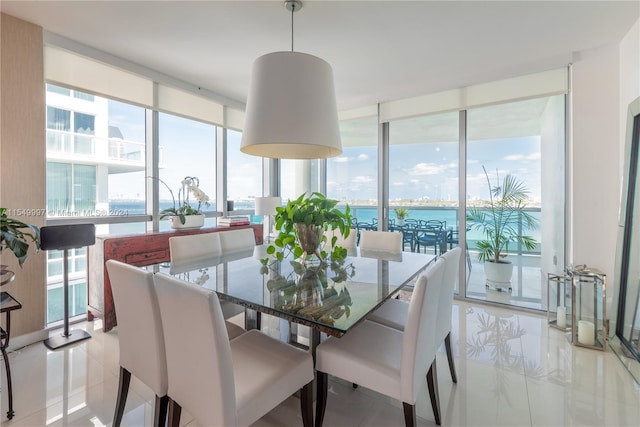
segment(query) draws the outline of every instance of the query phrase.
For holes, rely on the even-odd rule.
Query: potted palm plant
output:
[[[407,208],[402,207],[398,207],[393,209],[397,219],[396,223],[399,227],[404,225],[404,220],[409,216],[409,212]]]
[[[338,201],[326,198],[322,193],[314,192],[309,195],[303,194],[294,200],[289,200],[285,206],[276,208],[275,226],[279,233],[274,242],[267,247],[267,254],[276,256],[279,261],[283,261],[285,251],[291,251],[295,258],[305,257],[309,255],[315,255],[322,260],[329,254],[320,248],[323,243],[330,243],[331,259],[345,259],[347,250],[336,245],[337,237],[335,236],[328,242],[323,233],[329,229],[339,230],[344,237],[349,236],[351,218],[349,205],[346,205],[344,212],[337,208]]]
[[[473,206],[468,209],[467,220],[471,230],[481,231],[485,238],[476,242],[476,246],[478,250],[478,260],[484,262],[485,274],[487,278],[487,287],[494,287],[498,289],[511,288],[510,284],[513,268],[511,261],[505,259],[509,253],[509,245],[518,244],[529,250],[533,250],[537,244],[534,238],[523,233],[537,228],[537,219],[526,211],[526,207],[529,192],[526,186],[514,176],[509,174],[501,181],[496,170],[496,182],[493,186],[486,170],[483,165],[489,191],[489,201],[479,206]]]

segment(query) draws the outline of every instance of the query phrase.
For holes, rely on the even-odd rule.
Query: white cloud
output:
[[[510,155],[504,157],[503,160],[510,161],[527,161],[538,160],[542,157],[540,152],[535,152],[526,155],[522,154],[518,154]]]
[[[342,157],[337,157],[333,159],[334,162],[339,163],[345,163],[350,161],[351,160],[347,157],[344,157],[340,156]]]
[[[365,154],[359,154],[357,158],[358,160],[362,161],[367,160],[369,159],[369,155]]]
[[[414,166],[407,171],[411,175],[417,175],[421,176],[428,175],[436,175],[444,172],[446,165],[440,165],[424,163],[419,163]]]
[[[353,183],[368,183],[373,182],[373,178],[372,178],[368,176],[355,176],[352,180]]]

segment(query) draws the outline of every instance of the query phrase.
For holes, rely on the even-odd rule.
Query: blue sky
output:
[[[457,142],[434,143],[392,144],[390,150],[389,194],[391,199],[458,200],[458,170],[459,158]],[[469,199],[486,198],[488,193],[485,175],[482,169],[482,164],[486,167],[494,184],[496,168],[501,179],[508,173],[513,174],[525,182],[529,189],[532,200],[540,200],[540,145],[538,137],[527,137],[493,140],[471,141],[468,148],[467,177],[467,191]],[[342,156],[330,160],[328,175],[328,194],[332,197],[341,200],[368,200],[377,198],[377,147],[357,146],[359,147],[345,147]]]
[[[413,134],[405,138],[412,143],[403,143],[402,131],[391,134],[390,159],[390,199],[456,200],[458,192],[458,142],[421,142],[419,131],[412,129]],[[179,184],[185,175],[197,176],[201,182],[201,187],[212,199],[215,194],[215,126],[160,113],[160,143],[162,147],[164,168],[161,169],[161,176],[177,195]],[[534,201],[540,201],[540,141],[538,136],[472,141],[468,144],[467,181],[469,199],[486,198],[488,193],[482,165],[489,171],[494,181],[496,168],[502,178],[507,172],[516,175],[526,183]],[[377,196],[377,148],[371,132],[376,130],[369,122],[361,140],[357,140],[357,135],[346,134],[344,140],[357,142],[357,146],[345,146],[343,155],[329,160],[328,173],[328,196],[343,200],[375,200]],[[238,199],[261,195],[262,162],[260,158],[245,155],[239,151],[241,133],[233,131],[229,135],[228,163],[229,185],[229,198]],[[126,140],[144,141],[144,109],[117,102],[109,101],[109,124],[118,127]],[[144,195],[144,173],[118,174],[110,176],[110,197],[136,198]],[[346,128],[343,132],[353,132],[353,128]],[[163,198],[169,197],[168,192],[163,191]]]

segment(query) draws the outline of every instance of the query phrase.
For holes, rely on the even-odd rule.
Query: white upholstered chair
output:
[[[359,245],[361,249],[366,250],[396,253],[401,253],[403,245],[402,238],[402,233],[396,232],[375,231],[369,230],[363,230],[360,234],[360,238]]]
[[[453,298],[456,284],[458,280],[460,258],[462,250],[459,246],[439,256],[445,261],[445,267],[443,279],[443,286],[440,296],[440,301],[438,305],[438,311],[435,336],[437,345],[444,341],[451,375],[453,382],[457,384],[457,377],[451,344],[452,316],[452,312]],[[390,299],[366,319],[400,330],[404,330],[408,314],[409,303],[395,299]]]
[[[250,231],[252,248],[255,244],[253,229],[244,229],[225,232],[206,233],[191,235],[169,237],[170,256],[172,267],[188,266],[201,261],[215,258],[222,254],[222,234],[239,232],[244,230]],[[222,304],[226,319],[244,312],[244,308],[225,300]],[[228,326],[230,336],[236,336],[245,331],[233,324],[229,323]]]
[[[317,347],[316,355],[317,389],[316,426],[321,426],[327,402],[328,374],[333,375],[368,388],[403,402],[405,420],[406,426],[416,426],[415,402],[425,374],[427,374],[427,381],[436,423],[440,425],[440,415],[435,358],[437,349],[434,337],[439,296],[444,269],[444,261],[438,260],[420,276],[415,286],[404,331],[391,328],[384,325],[366,320],[341,338],[329,338]]]
[[[117,313],[119,349],[119,362],[120,366],[119,385],[113,424],[117,427],[121,424],[127,398],[130,381],[132,374],[153,390],[156,396],[154,420],[154,426],[163,426],[166,420],[168,399],[167,394],[167,372],[164,340],[159,307],[154,286],[153,273],[115,260],[107,260],[106,265],[111,283],[113,297]]]
[[[177,262],[192,262],[217,256],[221,254],[221,246],[219,232],[210,233],[194,234],[182,236],[169,237],[170,258],[172,263]]]
[[[331,251],[331,242],[334,236],[336,238],[336,245],[344,248],[348,250],[356,248],[357,243],[357,234],[355,230],[351,230],[348,236],[345,238],[339,229],[329,230],[325,233],[327,240],[323,246],[323,250],[327,251]]]
[[[221,249],[223,254],[229,253],[238,252],[255,248],[255,236],[253,228],[241,228],[243,229],[232,230],[219,232],[220,238]]]
[[[313,361],[309,353],[271,338],[256,330],[251,330],[229,342],[217,294],[210,290],[195,286],[158,272],[154,277],[162,319],[166,348],[168,376],[169,414],[169,426],[178,426],[182,407],[189,412],[201,426],[247,426],[259,419],[295,392],[300,389],[302,417],[305,427],[311,427],[313,423]]]

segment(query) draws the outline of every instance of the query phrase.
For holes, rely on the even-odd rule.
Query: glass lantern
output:
[[[547,288],[547,319],[548,325],[566,332],[570,332],[572,323],[571,290],[571,277],[564,273],[560,274],[548,273]]]
[[[608,336],[606,318],[606,275],[600,270],[583,265],[572,269],[572,305],[573,309],[572,330],[572,341],[574,345],[606,351]]]

